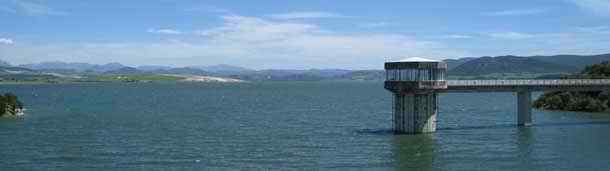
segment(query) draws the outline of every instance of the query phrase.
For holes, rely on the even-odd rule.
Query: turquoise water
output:
[[[382,83],[362,82],[278,82],[274,83],[228,84],[93,84],[41,85],[0,85],[0,91],[15,92],[27,105],[27,115],[21,119],[0,119],[0,170],[152,170],[251,169],[346,169],[361,168],[389,170],[533,170],[605,170],[610,167],[610,114],[598,114],[534,111],[534,127],[515,128],[515,97],[510,93],[449,94],[440,96],[439,127],[438,133],[425,135],[392,135],[391,130],[391,95],[383,89]]]

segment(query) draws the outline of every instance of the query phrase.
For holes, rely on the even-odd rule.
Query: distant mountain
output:
[[[168,66],[151,65],[143,65],[145,66],[140,66],[136,67],[138,70],[147,71],[164,70],[168,70],[173,68]]]
[[[46,81],[55,80],[60,78],[51,74],[47,74],[34,70],[25,68],[17,67],[4,66],[0,66],[0,81]]]
[[[76,70],[72,69],[40,69],[36,71],[39,71],[44,73],[48,73],[65,74],[74,75],[85,74],[89,74],[85,72],[80,72]]]
[[[139,70],[135,68],[131,67],[125,67],[118,69],[104,72],[104,74],[119,75],[131,75],[142,74],[146,74],[147,72]]]
[[[544,56],[532,56],[532,58],[542,61],[555,64],[575,67],[579,69],[580,70],[584,69],[586,66],[601,63],[605,61],[609,61],[610,59],[610,54],[603,54],[599,55],[586,55],[588,56],[580,55],[566,55]]]
[[[452,59],[447,59],[442,61],[448,64],[448,70],[451,70],[461,65],[462,64],[474,59],[478,59],[474,57],[466,57],[468,58]]]
[[[0,67],[8,67],[12,66],[10,63],[6,62],[7,61],[0,60]]]
[[[528,57],[506,56],[501,56],[497,57],[483,57],[475,59],[470,60],[454,68],[449,71],[449,75],[482,75],[496,73],[554,73],[573,72],[578,71],[578,68],[573,66],[560,65],[554,63],[546,62],[533,58]]]
[[[157,74],[172,74],[191,75],[211,75],[209,72],[199,69],[184,67],[182,68],[178,68],[164,69],[152,71],[150,72]]]
[[[188,68],[199,69],[207,72],[214,73],[221,75],[232,75],[241,74],[254,71],[254,70],[242,67],[224,64],[218,64],[220,65],[202,66],[190,66],[186,68]]]
[[[530,56],[525,58],[535,59],[529,64],[522,63],[512,66],[504,66],[504,69],[496,70],[488,70],[497,73],[518,73],[542,71],[542,73],[546,73],[554,71],[560,71],[561,73],[570,72],[576,72],[585,68],[586,66],[599,63],[606,61],[610,61],[610,54],[601,54],[599,55],[566,55],[544,56]],[[485,72],[478,72],[472,71],[483,64],[472,64],[477,62],[470,63],[469,66],[461,66],[461,65],[474,60],[478,60],[478,62],[490,62],[483,58],[490,58],[488,57],[482,57],[478,58],[468,57],[470,58],[450,59],[444,60],[448,65],[448,70],[450,70],[450,74],[455,74],[456,70],[458,75],[473,74],[477,75]],[[495,57],[497,62],[507,57],[519,57],[517,56],[501,56],[499,57]],[[541,62],[544,64],[535,68],[526,66]],[[509,62],[508,65],[512,60],[505,60],[502,62]],[[514,60],[513,62],[517,62],[520,60]],[[461,67],[458,70],[457,67]],[[554,65],[547,65],[552,64]]]
[[[109,64],[99,65],[94,65],[93,69],[91,70],[95,71],[104,72],[115,70],[117,70],[128,67],[119,63],[107,63]]]
[[[195,66],[176,68],[167,66],[149,65],[134,67],[130,67],[117,63],[112,63],[101,65],[85,63],[45,62],[33,64],[20,65],[19,67],[10,68],[10,64],[0,60],[0,73],[5,75],[26,73],[29,74],[59,74],[75,76],[102,74],[119,74],[123,75],[136,74],[171,74],[228,77],[253,81],[288,81],[292,80],[303,81],[330,80],[383,80],[385,75],[383,70],[360,70],[326,69],[293,70],[289,69],[277,69],[255,70],[242,67],[224,64],[208,66]],[[456,59],[450,59],[444,60],[448,65],[449,75],[462,76],[478,76],[496,73],[530,73],[557,74],[552,77],[561,76],[562,73],[569,73],[584,69],[585,66],[610,60],[610,54],[602,54],[600,55],[567,55],[523,57],[515,56],[484,57],[476,58],[472,57]]]
[[[234,78],[243,79],[241,80],[260,81],[267,80],[274,81],[278,81],[299,80],[319,80],[324,79],[320,76],[316,76],[311,74],[306,74],[306,70],[293,70],[273,69],[269,69],[267,70],[261,70],[243,73],[233,76]]]
[[[341,76],[349,73],[353,72],[352,70],[338,69],[310,69],[312,70],[307,70],[305,73],[313,74],[318,75],[322,77],[328,78]]]
[[[320,69],[300,70],[278,69],[272,69],[268,70],[262,70],[256,71],[252,70],[241,74],[233,75],[232,77],[241,79],[245,80],[256,81],[266,80],[275,81],[311,81],[323,80],[334,79],[348,73],[352,72],[351,70],[333,69]]]
[[[94,67],[93,66],[92,64],[82,63],[69,63],[54,61],[56,62],[44,62],[32,64],[28,64],[20,65],[20,67],[21,67],[38,70],[51,69],[75,70],[81,70],[83,71]]]
[[[0,74],[8,75],[9,74],[40,74],[41,72],[34,70],[26,68],[19,67],[5,66],[0,66]]]
[[[359,71],[353,71],[346,74],[342,75],[338,77],[339,79],[348,80],[384,80],[385,78],[385,71],[383,70],[361,70]]]
[[[54,62],[44,62],[32,64],[19,65],[21,67],[38,70],[74,70],[80,72],[88,71],[101,72],[105,72],[109,71],[116,70],[127,67],[119,63],[110,63],[102,65],[93,64],[85,63],[72,63],[60,62],[56,61]]]

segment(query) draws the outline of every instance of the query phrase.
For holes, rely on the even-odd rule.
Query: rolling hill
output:
[[[602,54],[598,55],[566,55],[544,56],[532,56],[531,58],[546,62],[560,65],[576,67],[580,70],[584,69],[585,67],[589,65],[602,63],[602,62],[610,60],[610,54]]]
[[[93,64],[85,63],[72,63],[60,62],[56,61],[54,62],[43,62],[39,63],[31,64],[20,65],[19,67],[27,68],[37,70],[74,70],[80,72],[88,71],[101,72],[106,72],[116,70],[127,67],[123,65],[118,63],[110,63],[102,65]]]
[[[21,65],[17,67],[12,66],[7,62],[0,61],[0,75],[40,76],[44,77],[58,75],[68,75],[74,77],[92,75],[163,75],[170,74],[227,77],[253,81],[308,81],[331,80],[383,80],[385,75],[383,70],[313,69],[306,70],[278,69],[255,70],[236,66],[222,64],[209,66],[172,67],[166,66],[149,66],[131,67],[116,63],[103,64],[48,62]],[[610,54],[602,54],[598,55],[571,55],[537,56],[526,57],[514,56],[482,57],[478,58],[472,57],[456,59],[444,59],[448,66],[450,76],[467,77],[490,76],[494,77],[507,74],[512,78],[524,77],[522,74],[542,76],[553,74],[558,75],[574,73],[583,70],[585,66],[610,60]]]
[[[501,56],[497,57],[483,57],[475,59],[470,60],[450,70],[449,73],[451,75],[481,75],[497,73],[557,73],[574,72],[578,71],[578,68],[574,66],[561,65],[559,64],[542,61],[537,59],[528,57],[508,56]]]
[[[469,61],[478,58],[470,57],[465,57],[467,58],[451,59],[446,59],[442,61],[448,64],[448,70],[451,70]]]

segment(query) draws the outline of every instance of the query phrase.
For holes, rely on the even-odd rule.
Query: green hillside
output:
[[[525,57],[509,56],[502,56],[498,57],[483,57],[475,59],[470,60],[450,70],[449,73],[451,75],[463,76],[464,75],[485,75],[497,73],[559,73],[574,72],[578,70],[576,67],[556,64],[542,61],[534,58]]]
[[[561,91],[556,91],[552,92],[547,92],[534,102],[534,107],[541,109],[554,110],[578,111],[593,112],[600,112],[608,110],[610,95],[608,91],[573,92]],[[579,74],[572,76],[572,78],[601,79],[606,79],[610,78],[610,63],[606,62],[602,62],[604,63],[592,65],[587,67]]]
[[[581,70],[590,65],[602,63],[602,62],[610,60],[610,54],[602,54],[598,55],[566,55],[544,56],[532,56],[532,58],[542,61],[559,65],[575,67]]]

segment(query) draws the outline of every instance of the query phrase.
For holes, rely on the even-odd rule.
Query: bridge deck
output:
[[[448,80],[447,85],[448,89],[443,90],[447,92],[474,92],[497,91],[517,91],[521,90],[534,91],[547,91],[558,90],[581,91],[589,91],[610,89],[610,79],[565,79],[563,80]]]

